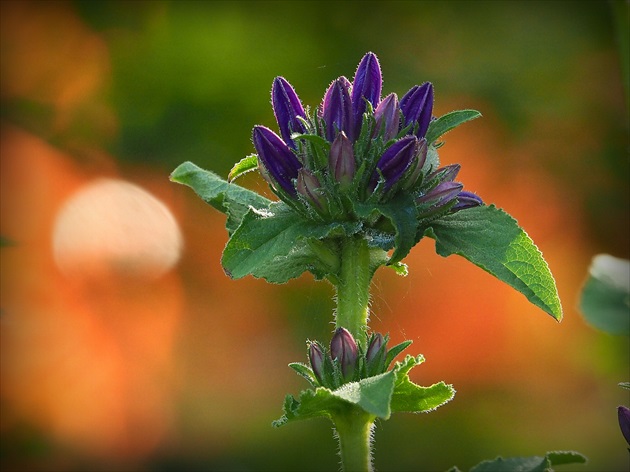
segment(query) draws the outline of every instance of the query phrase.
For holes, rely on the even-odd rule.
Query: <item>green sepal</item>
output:
[[[572,464],[582,464],[586,463],[587,459],[584,455],[573,451],[554,451],[548,453],[543,457],[538,456],[506,458],[498,457],[496,459],[484,461],[470,469],[470,472],[553,472],[553,466]]]
[[[436,240],[436,253],[444,257],[454,254],[460,255],[502,281],[524,294],[529,301],[549,314],[559,322],[562,318],[562,310],[554,279],[544,258],[532,240],[511,216],[502,210],[491,205],[465,209],[431,222],[425,230],[420,230],[418,239],[426,235]]]
[[[430,123],[426,135],[427,143],[431,144],[444,134],[463,123],[482,116],[481,113],[475,110],[458,110],[446,114],[438,118]]]
[[[384,363],[384,369],[388,369],[390,365],[394,358],[410,345],[412,344],[412,340],[407,340],[389,349]]]
[[[316,388],[320,385],[312,369],[303,363],[294,362],[287,365],[291,368],[310,383],[313,388]]]
[[[255,154],[251,154],[242,159],[237,163],[233,166],[228,175],[228,182],[232,182],[242,175],[258,168],[258,156]]]
[[[293,133],[290,138],[296,142],[300,140],[304,140],[304,144],[300,143],[300,147],[303,145],[308,147],[311,151],[304,153],[308,156],[315,156],[315,162],[306,162],[307,166],[312,170],[320,170],[326,168],[328,165],[330,149],[330,142],[318,135],[306,133],[305,134]]]
[[[302,391],[297,400],[290,394],[285,398],[284,415],[272,423],[276,428],[290,421],[321,417],[332,418],[341,412],[355,408],[359,408],[372,416],[386,420],[395,412],[410,412],[417,413],[431,411],[452,399],[455,392],[451,386],[441,382],[428,387],[420,387],[409,380],[408,371],[425,360],[422,356],[409,356],[402,362],[397,362],[393,369],[382,374],[362,379],[357,382],[349,382],[334,390],[323,387]]]
[[[252,208],[259,210],[268,208],[272,201],[254,192],[237,185],[229,183],[214,173],[200,168],[191,162],[184,162],[173,171],[170,177],[171,181],[185,185],[193,189],[199,197],[219,211],[227,215],[226,227],[229,234],[233,233],[240,224],[246,213]]]

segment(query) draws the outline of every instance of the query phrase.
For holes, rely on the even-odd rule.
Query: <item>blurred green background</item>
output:
[[[603,252],[624,258],[630,257],[627,78],[628,2],[580,1],[283,1],[2,1],[1,7],[2,189],[2,235],[14,243],[2,249],[2,318],[1,459],[3,470],[337,470],[336,446],[329,422],[315,420],[272,429],[270,422],[280,416],[283,397],[307,386],[285,365],[305,359],[305,339],[329,339],[333,307],[331,287],[306,276],[283,286],[270,286],[259,280],[230,281],[220,270],[220,254],[226,240],[222,218],[185,188],[168,183],[168,174],[185,159],[225,176],[233,163],[253,151],[250,131],[255,123],[275,128],[269,97],[273,78],[282,74],[296,89],[304,104],[317,107],[329,83],[341,74],[350,78],[365,51],[377,53],[383,70],[384,92],[402,95],[412,86],[430,80],[435,86],[437,115],[465,107],[480,110],[484,117],[449,134],[440,155],[443,163],[462,163],[461,181],[470,189],[514,215],[541,248],[556,278],[566,317],[560,325],[479,270],[456,258],[441,259],[424,240],[408,257],[411,275],[405,279],[380,271],[374,284],[373,327],[391,334],[393,341],[415,340],[409,352],[425,354],[427,361],[411,378],[418,383],[452,382],[458,392],[453,402],[428,415],[395,417],[376,426],[375,466],[380,471],[464,470],[493,456],[542,455],[549,450],[578,450],[591,460],[575,470],[603,472],[628,470],[628,453],[616,421],[616,406],[630,401],[616,383],[629,380],[628,337],[607,335],[585,325],[575,305],[592,255]],[[175,216],[185,241],[178,265],[153,276],[129,274],[105,255],[98,271],[86,262],[78,275],[65,273],[51,254],[51,239],[62,204],[81,186],[103,175],[132,182],[161,199]],[[260,179],[251,174],[242,184],[265,191]]]

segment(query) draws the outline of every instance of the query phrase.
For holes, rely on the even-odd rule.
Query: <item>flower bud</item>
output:
[[[358,356],[358,347],[351,333],[344,328],[338,328],[333,335],[331,342],[331,356],[333,360],[337,360],[340,366],[343,379],[347,381],[352,379],[356,368]]]
[[[420,176],[423,167],[426,161],[428,149],[426,139],[422,138],[418,143],[416,154],[412,163],[412,167],[413,169],[409,175],[406,179],[405,183],[402,189],[407,190],[413,187],[417,182]]]
[[[381,333],[374,333],[370,341],[366,354],[366,361],[369,362],[373,361],[376,357],[379,351],[384,343],[384,339]]]
[[[297,192],[303,196],[314,208],[321,212],[325,212],[327,209],[327,204],[320,181],[314,173],[303,167],[298,172],[296,187]]]
[[[311,367],[318,381],[322,385],[324,385],[324,353],[322,349],[317,342],[311,342],[309,345],[309,349],[308,354]]]
[[[461,165],[457,164],[452,164],[440,168],[428,175],[426,180],[429,181],[437,179],[441,182],[453,181],[461,169]]]
[[[400,119],[397,95],[393,93],[383,99],[376,108],[374,113],[375,123],[376,121],[374,132],[377,135],[382,132],[383,133],[382,138],[386,142],[396,137],[399,130]]]
[[[344,132],[349,136],[352,141],[353,131],[353,125],[352,104],[349,92],[351,85],[347,78],[342,76],[332,83],[326,92],[323,103],[321,107],[321,115],[326,127],[326,137],[331,143],[335,138],[339,132]]]
[[[624,437],[630,446],[630,409],[624,406],[618,406],[618,417],[620,428]]]
[[[370,102],[375,109],[379,104],[382,87],[382,78],[380,66],[376,55],[370,52],[363,57],[356,71],[352,86],[352,93],[351,98],[353,107],[354,119],[354,137],[358,137],[361,129],[363,115],[366,110],[366,100]]]
[[[403,127],[417,123],[418,128],[415,134],[420,138],[424,137],[428,129],[429,124],[431,120],[433,107],[433,87],[431,83],[427,82],[420,86],[415,86],[410,89],[400,101],[400,108],[404,117]]]
[[[385,180],[385,189],[386,191],[399,181],[411,165],[415,156],[418,145],[418,141],[415,136],[411,135],[403,138],[394,143],[385,151],[377,163],[377,169],[372,176],[370,186],[373,189],[378,181],[379,175],[379,170]]]
[[[253,130],[253,142],[259,158],[259,162],[263,165],[268,177],[290,195],[295,196],[296,191],[292,180],[297,178],[299,170],[302,166],[298,159],[281,138],[268,128],[261,126],[255,126]]]
[[[350,139],[346,137],[345,132],[340,132],[331,145],[329,157],[329,168],[335,180],[342,186],[348,186],[353,180],[356,170],[356,163],[352,143]]]
[[[449,202],[456,198],[464,186],[460,183],[454,182],[441,182],[439,184],[424,195],[416,199],[417,204],[418,203],[436,207],[445,205]]]
[[[453,207],[451,211],[453,212],[474,207],[478,206],[483,205],[482,199],[474,193],[466,191],[461,191],[457,196],[458,203]]]
[[[306,114],[298,96],[291,85],[282,77],[275,77],[272,87],[272,105],[276,119],[278,123],[281,135],[283,139],[290,147],[295,148],[295,144],[291,138],[291,133],[303,133],[305,130],[303,122],[298,117],[306,118]]]

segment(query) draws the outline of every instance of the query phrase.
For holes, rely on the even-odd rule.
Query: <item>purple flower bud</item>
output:
[[[347,138],[344,132],[340,132],[331,144],[329,159],[329,168],[335,180],[343,186],[349,185],[352,181],[354,177],[356,169],[356,163],[351,140]]]
[[[421,204],[427,204],[433,206],[442,206],[456,198],[464,186],[460,183],[454,182],[441,182],[427,193],[415,200]]]
[[[340,365],[342,374],[344,380],[350,380],[353,376],[356,368],[358,355],[358,347],[351,333],[344,328],[338,328],[333,335],[331,342],[331,356],[334,361],[336,358]]]
[[[437,179],[441,182],[453,181],[459,172],[461,168],[461,164],[451,164],[438,169],[427,176],[427,181]]]
[[[259,159],[267,173],[268,177],[272,180],[290,195],[295,196],[296,191],[292,180],[297,178],[299,169],[303,167],[295,155],[282,139],[269,129],[263,126],[255,126],[253,130],[253,142],[257,152]]]
[[[452,208],[453,212],[474,207],[478,206],[483,205],[482,199],[474,193],[466,191],[461,191],[457,196],[458,203]]]
[[[351,85],[347,78],[342,76],[336,80],[331,84],[326,92],[321,108],[321,115],[326,127],[326,138],[332,142],[337,134],[343,131],[352,139],[353,133],[352,127],[353,123],[352,104],[349,92]]]
[[[295,145],[291,138],[291,134],[295,132],[300,133],[305,132],[304,124],[297,117],[306,118],[306,114],[301,103],[299,98],[291,85],[282,77],[275,77],[272,87],[272,104],[275,116],[278,123],[281,135],[284,140],[289,146],[294,148]]]
[[[361,129],[362,120],[363,114],[366,110],[366,100],[370,102],[375,109],[379,104],[382,87],[382,78],[380,66],[377,57],[369,51],[362,59],[358,67],[353,81],[351,98],[354,112],[354,137],[358,137]]]
[[[309,345],[309,350],[308,354],[311,367],[319,383],[323,385],[324,371],[324,354],[322,348],[316,342],[311,342]]]
[[[420,86],[415,86],[410,89],[400,101],[400,108],[404,117],[403,127],[413,123],[418,123],[418,128],[415,134],[420,138],[425,136],[432,116],[433,104],[433,87],[431,83],[427,82]]]
[[[366,354],[366,361],[369,363],[375,359],[384,342],[384,339],[381,333],[374,333],[374,334],[368,346]]]
[[[372,176],[370,186],[373,190],[379,178],[379,170],[385,180],[385,190],[387,190],[400,180],[412,163],[418,147],[418,141],[415,136],[411,135],[403,138],[391,145],[383,154],[377,163],[377,169]]]
[[[388,141],[394,138],[397,134],[399,130],[400,119],[397,95],[394,92],[383,99],[376,108],[374,115],[376,124],[374,132],[378,135],[383,129],[383,140]]]
[[[423,138],[418,141],[418,147],[412,165],[413,170],[406,179],[405,183],[403,186],[403,190],[407,190],[411,188],[416,184],[426,161],[428,146],[425,138]]]
[[[298,172],[296,187],[297,192],[303,196],[313,207],[320,211],[326,211],[327,207],[327,203],[322,188],[321,183],[315,174],[306,168],[302,167]]]

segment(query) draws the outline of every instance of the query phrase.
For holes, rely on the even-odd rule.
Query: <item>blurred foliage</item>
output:
[[[591,326],[610,334],[630,336],[630,261],[600,254],[594,257],[586,280],[582,290],[579,302],[579,308],[585,319]]]
[[[567,314],[561,326],[551,328],[486,279],[450,258],[437,261],[421,247],[410,255],[410,277],[382,276],[375,283],[373,322],[377,330],[417,341],[412,346],[427,356],[427,369],[417,382],[452,381],[459,393],[438,415],[402,416],[376,425],[376,470],[443,470],[456,463],[465,470],[487,457],[525,456],[552,449],[576,449],[590,458],[582,471],[626,470],[628,457],[615,423],[614,407],[628,400],[615,391],[628,370],[627,343],[583,326],[572,306],[592,254],[603,252],[630,258],[628,124],[623,31],[625,2],[577,1],[153,1],[5,1],[1,2],[0,89],[3,146],[15,141],[22,147],[2,149],[3,187],[20,193],[21,224],[34,238],[28,241],[11,229],[3,206],[2,235],[17,243],[1,255],[31,272],[2,277],[21,290],[2,290],[2,357],[20,365],[3,372],[1,461],[20,470],[133,468],[143,470],[335,470],[338,463],[329,423],[314,421],[271,431],[270,422],[279,415],[283,395],[303,387],[285,364],[306,360],[305,338],[326,339],[330,331],[327,315],[332,309],[330,288],[307,279],[272,288],[257,280],[228,281],[218,265],[224,230],[208,208],[179,196],[171,200],[186,235],[187,253],[177,274],[182,289],[170,279],[141,285],[120,284],[125,302],[115,303],[86,282],[80,293],[48,265],[49,239],[32,221],[52,220],[66,188],[106,167],[169,195],[168,173],[186,159],[226,176],[233,163],[252,152],[251,129],[256,123],[276,128],[269,98],[273,77],[283,74],[295,87],[303,102],[315,108],[332,79],[348,74],[367,50],[377,53],[384,71],[384,92],[402,93],[427,79],[436,87],[436,114],[467,108],[480,109],[484,117],[450,137],[441,156],[445,163],[461,162],[464,182],[517,217],[543,250],[557,279]],[[125,432],[128,442],[163,435],[143,456],[106,457],[82,448],[93,429],[88,426],[64,443],[57,435],[67,423],[55,423],[54,408],[80,416],[95,398],[82,382],[93,372],[107,380],[108,354],[125,359],[119,370],[131,378],[123,411],[141,411]],[[12,336],[13,309],[18,296],[38,314],[46,334],[23,346],[24,333]],[[176,295],[185,297],[185,315],[178,315],[176,335],[166,336],[160,330]],[[48,156],[41,168],[7,174],[6,163],[28,162],[48,144]],[[129,339],[138,332],[155,341],[157,355],[143,358]],[[5,130],[16,125],[43,140],[24,144]],[[173,383],[179,386],[161,403],[145,391]],[[109,416],[113,393],[97,388],[102,416]],[[59,371],[28,377],[29,370],[56,360]],[[171,423],[165,433],[146,419],[158,412]],[[37,404],[37,393],[62,392],[61,398]],[[23,419],[14,405],[20,398],[33,414]],[[97,317],[89,318],[85,307],[103,303]],[[255,176],[242,177],[245,185],[262,188]],[[150,363],[159,356],[175,373]],[[233,363],[243,368],[241,377],[229,374]],[[24,379],[22,391],[6,379]],[[260,392],[258,400],[251,398],[252,383]],[[127,352],[112,339],[128,342]],[[97,431],[104,445],[109,432]],[[53,171],[59,187],[46,179]],[[103,317],[122,312],[124,319]],[[440,303],[430,305],[426,292]]]

